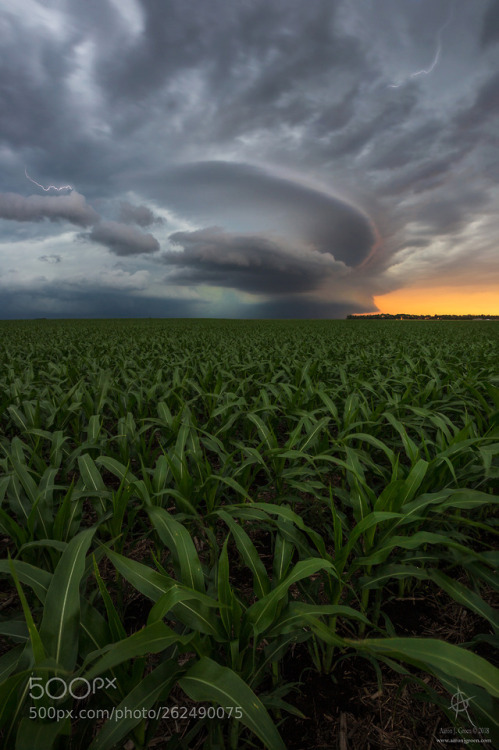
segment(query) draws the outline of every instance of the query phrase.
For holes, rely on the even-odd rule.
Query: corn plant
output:
[[[200,715],[171,730],[170,747],[283,748],[279,727],[296,716],[295,685],[282,680],[294,648],[308,654],[310,670],[338,680],[343,659],[364,657],[380,680],[382,664],[426,695],[448,720],[457,722],[441,692],[468,691],[471,716],[493,730],[498,671],[480,653],[494,653],[499,626],[491,592],[497,591],[497,504],[499,500],[499,333],[495,324],[368,321],[135,321],[0,321],[0,639],[0,729],[5,747],[79,750],[120,747],[128,740],[144,750],[162,730],[159,719],[141,715],[180,697],[190,706],[237,707],[241,710],[215,723]],[[402,632],[389,606],[406,596],[424,598],[430,590],[470,614],[477,626],[469,642],[459,644]],[[71,711],[75,704],[123,712],[123,719],[93,723],[68,714],[55,721],[29,715],[34,706]],[[68,686],[75,680],[102,681],[105,688],[84,700],[44,695],[46,685]],[[440,693],[428,684],[427,674],[440,681]]]

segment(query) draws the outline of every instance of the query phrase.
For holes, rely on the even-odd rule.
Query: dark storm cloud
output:
[[[376,150],[369,159],[369,168],[376,170],[394,169],[406,167],[410,164],[419,164],[427,159],[442,133],[442,123],[433,119],[399,133],[394,137],[387,138],[385,142],[381,142]]]
[[[274,128],[303,126],[308,129],[314,121],[322,118],[324,107],[339,97],[337,109],[331,113],[329,128],[347,123],[353,114],[350,91],[353,76],[361,70],[366,82],[371,77],[361,46],[353,37],[340,33],[336,16],[339,3],[318,0],[312,5],[294,1],[287,3],[254,3],[247,19],[240,13],[237,35],[238,44],[237,57],[239,64],[231,68],[230,106],[222,109],[213,123],[213,138],[223,139]],[[210,80],[210,85],[222,88],[223,96],[227,95],[227,69],[223,59],[215,69],[216,73]],[[331,75],[335,76],[337,92],[332,93],[330,83]],[[234,56],[234,46],[225,51]],[[321,92],[318,97],[305,93]],[[328,91],[327,99],[322,95]]]
[[[148,227],[155,223],[164,223],[164,220],[160,217],[154,214],[148,207],[143,205],[135,206],[126,201],[120,201],[120,208],[119,217],[122,223],[130,224],[134,223],[142,227]]]
[[[183,252],[170,251],[161,257],[162,262],[178,269],[172,276],[176,284],[209,284],[262,294],[280,294],[315,290],[328,276],[345,274],[345,265],[337,262],[332,256],[315,253],[291,253],[289,249],[268,238],[257,236],[228,234],[216,226],[192,232],[177,232],[169,236],[171,243],[183,247]]]
[[[407,122],[417,105],[417,86],[411,85],[394,97],[391,90],[379,91],[375,101],[371,105],[368,112],[363,113],[360,109],[358,114],[353,120],[350,127],[342,132],[330,145],[329,152],[330,156],[339,155],[343,157],[357,153],[383,133],[388,133],[399,128],[402,123]]]
[[[444,184],[459,161],[459,155],[451,151],[447,156],[437,158],[430,155],[418,162],[414,162],[411,166],[406,166],[396,170],[392,169],[384,173],[386,177],[386,183],[383,188],[384,195],[418,194],[426,192]]]
[[[45,262],[52,264],[56,264],[61,263],[62,259],[61,255],[56,254],[52,254],[50,255],[44,255],[39,257],[39,260]]]
[[[499,42],[499,0],[490,0],[490,3],[484,16],[481,38],[481,42],[483,47]]]
[[[203,221],[217,214],[224,220],[243,226],[249,222],[254,227],[258,225],[265,230],[289,236],[309,245],[319,252],[328,253],[350,266],[360,263],[369,253],[374,241],[373,230],[366,216],[353,206],[335,197],[292,180],[277,176],[250,165],[225,162],[205,162],[179,167],[162,174],[151,189],[152,196],[158,191],[168,203]]]
[[[0,22],[3,42],[0,57],[0,217],[3,236],[0,240],[0,275],[13,266],[7,256],[21,241],[26,252],[39,240],[31,259],[48,258],[48,234],[67,232],[53,249],[63,260],[73,241],[62,222],[92,228],[86,238],[107,248],[135,270],[157,268],[159,241],[139,228],[164,228],[149,204],[168,217],[168,227],[180,249],[159,256],[168,264],[167,283],[202,285],[222,287],[224,299],[238,298],[230,289],[269,297],[256,307],[234,302],[233,315],[332,315],[370,307],[372,294],[411,282],[420,257],[427,268],[441,268],[441,255],[452,258],[458,272],[471,256],[494,273],[490,239],[498,204],[499,0],[311,0],[200,0],[194,5],[183,0],[108,0],[18,1],[7,4]],[[78,189],[68,195],[23,197],[23,193],[36,191],[24,176],[25,167],[43,184],[68,182]],[[65,273],[69,263],[44,266],[54,277]],[[339,262],[347,268],[338,288]],[[329,303],[320,281],[331,285]],[[216,235],[203,228],[221,226]],[[407,250],[402,264],[397,253]]]
[[[228,0],[214,0],[196,4],[196,11],[182,0],[170,0],[166,20],[164,3],[160,0],[148,0],[139,4],[144,28],[129,44],[126,56],[104,55],[99,69],[99,81],[116,98],[140,100],[150,94],[154,94],[181,71],[197,69],[202,65],[212,91],[221,88],[227,93],[236,81],[246,83],[238,89],[244,90],[247,103],[266,103],[273,106],[283,91],[283,85],[292,86],[336,64],[343,66],[351,65],[358,52],[356,40],[338,35],[335,18],[339,3],[334,0],[314,0],[314,4],[304,4],[299,0],[276,1],[256,0],[234,4]]]
[[[40,146],[48,146],[57,135],[59,128],[54,122],[54,110],[61,114],[62,123],[69,123],[70,117],[65,110],[64,85],[63,81],[65,65],[61,65],[59,57],[60,50],[56,44],[52,50],[43,38],[37,39],[36,34],[27,34],[21,24],[13,22],[7,12],[2,18],[2,54],[0,60],[0,141],[18,147],[29,146],[35,142]],[[30,54],[26,54],[26,45],[29,38]]]
[[[93,242],[105,246],[113,253],[120,256],[125,256],[154,253],[160,249],[159,243],[155,237],[149,233],[145,233],[133,227],[122,224],[112,221],[102,221],[94,226],[89,234],[83,236]]]
[[[457,119],[457,125],[464,127],[476,127],[481,126],[499,115],[499,72],[495,72],[480,87],[472,104],[461,112]]]
[[[90,287],[77,289],[70,285],[42,282],[32,289],[11,291],[2,289],[0,312],[3,319],[17,319],[45,317],[56,318],[122,318],[159,317],[201,317],[207,314],[207,305],[202,300],[162,299],[134,296],[127,292],[108,288],[97,289]]]
[[[90,226],[100,218],[93,208],[87,204],[84,196],[73,190],[69,195],[49,196],[32,195],[28,197],[12,193],[0,193],[0,218],[21,222],[41,221],[46,218],[52,221],[67,221],[80,226]]]

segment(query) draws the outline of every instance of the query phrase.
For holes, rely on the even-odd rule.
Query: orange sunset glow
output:
[[[374,301],[380,312],[393,315],[400,313],[422,315],[426,314],[433,315],[447,314],[452,315],[464,315],[468,314],[481,315],[499,315],[499,283],[484,287],[457,287],[407,288],[394,291],[384,295],[374,297]]]

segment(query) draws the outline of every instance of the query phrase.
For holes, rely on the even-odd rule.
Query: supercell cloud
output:
[[[0,60],[0,317],[106,315],[249,317],[335,317],[376,310],[373,297],[415,284],[471,284],[499,278],[499,160],[496,137],[499,130],[499,0],[239,0],[170,0],[149,0],[69,2],[18,0],[3,12]],[[43,185],[74,185],[72,192],[45,191],[25,178],[25,168]]]
[[[178,232],[170,235],[170,242],[183,248],[182,252],[169,251],[162,256],[162,261],[176,269],[171,278],[174,282],[186,285],[208,283],[214,286],[227,287],[252,293],[277,295],[314,290],[320,286],[326,276],[345,276],[346,266],[336,260],[332,254],[303,249],[297,252],[284,242],[278,242],[260,235],[240,235],[230,234],[217,227],[191,232]]]
[[[253,231],[272,232],[288,236],[290,243],[300,241],[316,251],[332,254],[349,265],[356,265],[368,255],[375,240],[373,225],[361,210],[328,192],[304,184],[297,176],[293,178],[276,175],[262,168],[238,163],[216,162],[198,162],[163,172],[155,182],[153,190],[155,195],[160,194],[164,201],[186,215],[207,222],[215,216],[223,219],[225,226]]]

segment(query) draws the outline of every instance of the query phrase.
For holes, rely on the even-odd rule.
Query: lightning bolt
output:
[[[45,186],[39,183],[30,176],[27,171],[27,168],[25,168],[25,174],[26,178],[46,192],[51,190],[60,191],[68,190],[72,191],[73,187],[71,185],[67,185],[58,187],[53,185]]]
[[[439,63],[442,50],[442,33],[452,20],[453,16],[454,6],[451,4],[447,18],[443,24],[442,24],[437,33],[437,42],[435,54],[431,65],[426,69],[419,70],[410,74],[409,78],[414,78],[431,74],[438,64]],[[404,81],[394,84],[390,84],[388,88],[398,88],[403,85]]]

